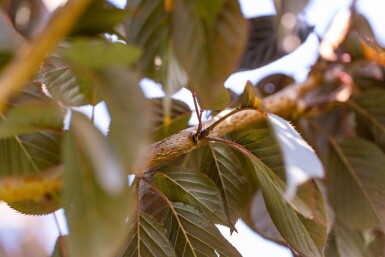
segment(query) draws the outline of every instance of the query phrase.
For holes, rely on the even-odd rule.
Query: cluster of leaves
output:
[[[247,84],[241,97],[231,97],[222,84],[233,70],[261,66],[285,54],[281,50],[282,36],[292,32],[273,24],[287,12],[297,14],[307,2],[302,0],[293,10],[294,1],[275,1],[279,15],[253,19],[251,23],[260,25],[247,42],[247,21],[243,18],[237,0],[130,0],[125,10],[120,10],[101,0],[95,0],[66,39],[48,56],[35,77],[10,99],[0,117],[0,199],[22,213],[37,215],[50,213],[64,207],[69,229],[69,236],[59,238],[53,256],[135,256],[242,256],[220,233],[215,224],[227,226],[232,234],[236,229],[235,224],[241,218],[260,235],[290,248],[297,256],[383,256],[385,227],[383,206],[385,165],[384,160],[385,104],[383,49],[357,34],[358,26],[353,26],[336,52],[338,57],[333,63],[320,59],[308,75],[315,88],[301,98],[305,108],[287,111],[284,101],[281,114],[293,122],[316,151],[317,156],[289,122],[264,110],[264,101],[256,97],[252,85]],[[162,147],[162,140],[187,127],[191,112],[187,105],[170,97],[183,86],[193,92],[201,109],[215,112],[231,105],[229,112],[210,125],[202,127],[188,138],[196,150],[176,156],[155,167],[145,167],[142,148],[149,143]],[[24,40],[8,24],[2,12],[0,18],[0,67],[5,68]],[[92,111],[101,100],[105,102],[112,121],[106,136],[95,127],[93,120],[78,111],[80,106],[91,106]],[[224,119],[250,109],[257,118],[235,130],[230,129],[217,137],[213,131]],[[138,82],[145,76],[162,84],[165,98],[145,99]],[[278,88],[286,87],[291,80],[277,75],[266,79],[264,83],[279,82]],[[305,33],[297,36],[306,38],[310,27],[306,26]],[[125,29],[124,34],[116,28],[122,23]],[[327,179],[325,181],[321,163],[318,154],[323,164]],[[346,53],[353,59],[345,62]],[[112,42],[111,33],[119,39]]]

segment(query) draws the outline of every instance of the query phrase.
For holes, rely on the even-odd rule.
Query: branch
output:
[[[65,37],[70,31],[77,20],[92,1],[93,0],[69,0],[66,5],[57,11],[52,17],[45,28],[30,42],[26,41],[12,61],[4,70],[0,75],[0,112],[4,109],[8,98],[16,91],[23,87],[25,81],[33,75],[41,64],[48,53],[56,46],[58,41]]]
[[[145,169],[137,171],[137,175],[141,176],[145,171],[161,165],[167,162],[206,144],[208,140],[201,140],[194,142],[193,137],[196,133],[199,127],[195,126],[184,130],[161,141],[155,143],[147,147],[145,159]],[[317,77],[310,76],[304,83],[290,86],[275,94],[263,99],[263,105],[267,112],[274,113],[283,116],[302,113],[305,109],[305,104],[302,98],[306,93],[318,86]],[[244,110],[233,115],[214,128],[214,130],[208,135],[216,137],[222,137],[232,132],[250,126],[263,117],[261,114],[254,110]],[[208,127],[225,114],[222,112],[211,120],[203,124],[203,129]]]

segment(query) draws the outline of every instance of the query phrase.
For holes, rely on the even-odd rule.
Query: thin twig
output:
[[[262,113],[262,111],[253,107],[241,107],[237,108],[232,111],[221,117],[213,123],[208,127],[202,131],[202,138],[199,139],[202,139],[206,136],[211,132],[213,131],[213,129],[221,123],[228,118],[241,111],[248,110],[254,110],[258,112],[258,113]]]

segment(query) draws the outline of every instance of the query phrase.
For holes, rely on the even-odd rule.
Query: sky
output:
[[[292,76],[298,81],[303,81],[306,77],[307,73],[312,65],[318,57],[318,40],[316,35],[312,34],[304,44],[291,54],[267,66],[255,70],[240,72],[231,75],[224,85],[238,93],[242,92],[246,81],[249,80],[254,83],[266,76],[279,71]],[[292,256],[289,250],[264,239],[252,231],[242,222],[238,222],[236,226],[238,231],[231,236],[228,229],[224,227],[218,227],[222,233],[239,251],[245,257],[287,257]],[[12,245],[13,236],[12,232],[15,227],[19,228],[28,223],[37,224],[41,224],[33,227],[30,233],[33,234],[43,231],[45,235],[50,235],[49,237],[38,235],[39,240],[48,243],[47,247],[48,251],[52,249],[58,233],[52,216],[38,217],[32,217],[22,216],[18,222],[13,219],[15,213],[0,202],[0,231],[8,231],[7,236],[8,247],[18,247]],[[315,32],[321,35],[324,33],[332,17],[340,8],[348,6],[351,1],[345,0],[318,0],[310,2],[303,14],[307,19],[309,23],[315,25]],[[378,24],[385,24],[385,15],[383,15],[385,8],[385,1],[381,0],[359,0],[357,4],[362,13],[371,13],[365,17],[373,24],[377,24],[376,26],[372,26],[378,39],[384,44],[385,40],[385,30]],[[245,17],[249,18],[265,14],[271,14],[275,13],[273,4],[271,0],[241,0],[241,7]],[[100,104],[96,107],[95,114],[96,112],[95,121],[100,130],[107,131],[109,120],[104,104]],[[148,80],[143,80],[141,84],[147,97],[156,97],[164,95],[159,86]],[[188,90],[182,88],[174,97],[182,100],[188,103],[192,110],[194,107],[191,100],[191,95]],[[66,227],[62,210],[56,213],[60,217],[60,226],[62,230],[66,231]],[[53,0],[45,0],[51,10],[59,5]],[[126,0],[112,0],[118,7],[124,7]],[[0,233],[0,240],[6,240],[1,235],[5,233]],[[192,119],[190,123],[196,123],[197,119]]]

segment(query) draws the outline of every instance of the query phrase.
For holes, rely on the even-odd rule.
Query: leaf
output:
[[[96,128],[90,125],[82,128],[83,122],[76,124],[79,117],[75,114],[75,121],[72,117],[71,128],[65,138],[63,146],[63,157],[65,165],[63,199],[63,206],[64,206],[69,229],[69,234],[67,242],[69,256],[93,256],[97,257],[114,256],[116,252],[124,241],[127,225],[125,221],[130,214],[131,204],[131,195],[128,189],[128,182],[124,187],[117,191],[110,192],[103,189],[98,180],[95,168],[96,163],[94,158],[105,158],[99,155],[91,157],[88,150],[92,147],[101,149],[102,153],[108,151],[100,141],[95,134],[99,133]],[[85,134],[78,131],[83,130],[90,134],[89,138],[94,138],[98,140],[91,142],[80,137]],[[111,170],[104,170],[106,177]],[[84,144],[92,144],[88,146],[84,146]]]
[[[162,82],[164,87],[165,77],[169,69],[167,64],[170,47],[169,41],[171,30],[169,24],[169,17],[164,8],[164,0],[133,0],[128,2],[126,8],[129,12],[125,21],[125,29],[127,37],[127,42],[134,45],[139,46],[143,49],[142,55],[137,64],[140,70],[142,70],[145,76],[150,78],[158,82]]]
[[[115,7],[114,5],[109,3],[104,0],[97,0],[92,3],[79,19],[77,23],[73,28],[71,35],[93,35],[105,33],[115,33],[114,28],[117,25],[122,22],[126,14],[126,11]],[[103,19],[99,18],[103,16]]]
[[[44,102],[33,102],[24,104],[11,109],[6,115],[0,123],[0,138],[4,138],[11,137],[17,135],[26,134],[42,130],[60,132],[63,130],[64,113],[57,103],[50,101],[46,101]]]
[[[191,116],[191,112],[190,108],[186,104],[181,101],[173,99],[170,99],[171,103],[171,109],[169,114],[166,114],[166,111],[164,107],[164,101],[167,101],[166,98],[156,98],[151,100],[151,109],[153,110],[152,121],[154,125],[153,140],[155,141],[159,141],[169,136],[174,134],[188,126],[188,122]]]
[[[12,53],[16,51],[17,51],[24,41],[22,36],[15,30],[11,23],[10,23],[8,18],[4,12],[0,12],[0,51],[3,52],[8,52]]]
[[[56,100],[67,106],[82,106],[90,104],[95,106],[100,100],[96,94],[92,81],[83,74],[71,67],[60,57],[54,55],[47,58],[36,80],[44,85],[51,96]]]
[[[283,196],[279,187],[279,177],[272,172],[255,156],[250,156],[256,171],[260,187],[268,210],[274,223],[284,239],[295,251],[303,255],[311,257],[314,256],[323,256],[323,249],[326,243],[327,235],[326,227],[310,219],[306,219],[295,211],[286,201]]]
[[[289,122],[273,114],[268,114],[269,120],[274,132],[276,138],[282,151],[285,167],[286,180],[287,186],[285,195],[289,200],[294,196],[298,186],[313,178],[324,178],[324,171],[321,162],[315,152],[294,128]]]
[[[359,138],[335,138],[329,137],[329,142],[332,149],[327,165],[328,169],[328,187],[329,195],[334,196],[330,198],[334,210],[343,223],[351,228],[358,229],[365,229],[380,226],[384,232],[385,226],[385,205],[382,203],[385,196],[384,184],[385,186],[385,155],[377,146],[370,142]]]
[[[278,42],[276,29],[275,24],[275,16],[263,16],[250,19],[248,19],[249,27],[249,32],[248,37],[247,44],[244,51],[237,68],[237,71],[256,69],[257,68],[267,64],[283,56],[285,54],[278,47]]]
[[[223,205],[223,201],[221,197],[221,193],[213,181],[208,177],[202,173],[189,169],[178,167],[166,167],[157,172],[154,176],[156,185],[167,197],[170,201],[177,202],[181,202],[185,204],[188,204],[194,207],[205,215],[214,223],[218,223],[228,225],[227,219]]]
[[[210,143],[201,163],[201,166],[200,170],[208,175],[216,184],[220,190],[224,203],[225,213],[231,224],[232,230],[235,229],[235,223],[245,211],[249,203],[249,189],[247,181],[241,172],[242,167],[240,161],[228,146],[222,144]]]
[[[241,102],[241,107],[252,107],[257,109],[262,110],[262,103],[260,98],[256,97],[253,91],[251,83],[248,81],[246,84],[244,91],[242,95]]]
[[[111,119],[110,131],[108,136],[111,141],[116,152],[127,168],[131,171],[135,164],[140,158],[141,152],[137,150],[142,148],[146,142],[149,135],[149,109],[148,102],[145,98],[139,87],[139,83],[138,79],[132,70],[121,68],[112,68],[96,72],[92,72],[92,76],[95,82],[95,86],[102,96],[106,103]],[[127,134],[127,128],[131,129]]]
[[[366,131],[367,130],[376,143],[384,149],[385,149],[385,90],[376,88],[372,89],[364,92],[356,96],[353,100],[348,103],[351,108],[355,111],[358,116],[358,125],[363,127]]]
[[[175,252],[166,234],[164,229],[154,218],[149,215],[145,213],[141,212],[139,215],[139,225],[137,220],[133,218],[130,223],[129,228],[128,236],[125,241],[124,248],[118,256],[125,257],[137,256],[156,257],[171,257],[176,256]]]
[[[290,85],[294,84],[295,81],[292,77],[282,73],[276,73],[265,77],[259,81],[258,82],[254,88],[254,92],[257,91],[261,94],[261,97],[265,97],[276,93],[280,91]]]
[[[230,135],[234,140],[244,146],[262,162],[266,165],[270,172],[275,173],[279,178],[276,185],[279,189],[282,195],[291,205],[294,209],[306,217],[310,218],[313,217],[313,212],[308,203],[296,195],[291,198],[288,198],[286,193],[287,189],[287,185],[285,183],[285,168],[283,160],[283,156],[280,147],[266,121],[262,121],[258,126],[261,128],[255,129],[249,129],[243,132],[238,132],[234,135]],[[259,180],[255,175],[255,168],[252,164],[249,172],[250,167],[245,171],[248,173],[253,173],[247,176]]]
[[[264,201],[262,193],[259,189],[255,194],[250,204],[249,209],[243,219],[247,224],[251,228],[260,235],[267,239],[283,245],[285,244],[285,240],[284,240],[274,224],[270,215],[266,207],[265,201]]]
[[[0,179],[6,177],[15,177],[23,175],[37,175],[42,171],[59,165],[61,161],[60,155],[61,133],[49,131],[43,129],[44,125],[38,125],[34,131],[29,127],[29,134],[21,135],[16,135],[0,140]],[[37,103],[44,104],[49,99],[45,96],[43,94],[40,89],[32,85],[27,85],[24,89],[13,97],[9,102],[7,106],[8,108],[3,119],[18,106],[28,105],[32,103],[39,104]],[[9,131],[4,131],[4,135],[9,136]],[[27,121],[28,117],[23,116],[22,119]],[[56,117],[54,123],[59,122]],[[15,122],[16,117],[10,120]],[[2,126],[7,126],[3,122]],[[41,114],[36,114],[36,116]]]
[[[173,2],[173,10],[171,14],[172,30],[172,39],[175,55],[179,63],[184,69],[188,75],[190,83],[189,88],[197,93],[200,106],[204,109],[215,110],[224,108],[229,102],[230,98],[227,92],[223,86],[223,82],[228,77],[235,67],[242,52],[246,37],[246,24],[238,6],[238,2],[230,0],[220,1],[212,1],[208,4],[206,0],[192,1],[177,0]],[[211,13],[210,10],[216,10]]]
[[[222,236],[214,224],[205,219],[202,214],[192,207],[179,203],[173,203],[172,208],[165,217],[164,224],[169,238],[176,252],[177,256],[186,257],[210,256],[231,257],[241,256],[239,252]]]
[[[74,111],[73,111],[71,116],[71,127],[74,137],[78,140],[82,142],[82,144],[78,146],[80,150],[84,152],[84,156],[89,159],[97,182],[103,190],[111,194],[117,194],[125,188],[127,183],[126,174],[120,161],[115,155],[110,143],[106,139],[89,121],[86,117]]]
[[[83,69],[98,69],[106,67],[125,66],[132,64],[139,58],[141,49],[118,42],[112,43],[106,40],[78,38],[72,42],[69,48],[61,48],[58,50],[61,56],[69,63]]]
[[[338,257],[351,256],[358,257],[372,257],[383,256],[384,252],[384,236],[379,232],[370,231],[364,232],[359,232],[351,230],[340,223],[338,221],[334,226],[332,233],[332,239],[334,242],[334,250],[326,250],[330,253],[325,256],[330,257],[334,256]],[[331,255],[332,251],[334,252],[334,255]]]

